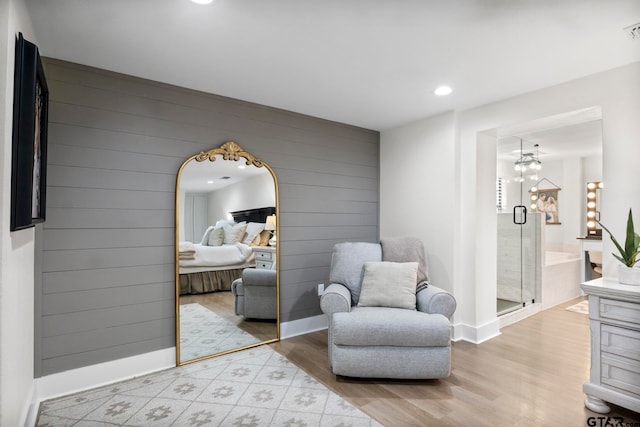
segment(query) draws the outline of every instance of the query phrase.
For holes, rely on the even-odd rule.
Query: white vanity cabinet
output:
[[[610,409],[606,402],[612,403],[636,412],[640,412],[640,286],[623,285],[616,281],[601,278],[582,283],[581,287],[589,296],[589,311],[591,342],[591,355],[590,380],[582,386],[586,395],[585,406],[594,412],[607,413]]]

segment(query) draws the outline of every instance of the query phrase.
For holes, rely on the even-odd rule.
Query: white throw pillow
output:
[[[214,228],[214,229],[210,231],[208,240],[207,245],[210,246],[220,246],[223,244],[224,240],[224,232],[223,228]]]
[[[416,310],[416,286],[418,266],[417,262],[400,263],[384,261],[382,262],[364,262],[364,272],[359,301],[357,305],[360,307],[387,307],[411,309]]]
[[[213,226],[209,226],[204,233],[202,238],[200,242],[200,244],[204,246],[208,245],[208,240],[210,232],[216,227]]]
[[[233,244],[241,242],[245,232],[247,226],[246,222],[242,222],[234,225],[230,224],[223,225],[224,233],[224,244]]]
[[[216,223],[215,226],[217,228],[223,227],[226,225],[232,225],[236,224],[234,220],[219,219]]]
[[[256,236],[260,234],[264,229],[266,223],[249,222],[245,231],[245,235],[242,241],[243,244],[250,245],[255,240]]]

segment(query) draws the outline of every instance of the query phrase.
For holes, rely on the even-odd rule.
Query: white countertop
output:
[[[585,293],[594,295],[610,297],[618,297],[635,302],[640,302],[640,286],[621,284],[616,280],[604,278],[600,278],[582,283],[581,286]]]

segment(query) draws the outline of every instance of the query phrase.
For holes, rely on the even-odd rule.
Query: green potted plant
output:
[[[628,215],[625,241],[624,246],[620,245],[609,229],[608,229],[599,221],[597,221],[608,234],[618,250],[620,255],[612,253],[614,257],[624,264],[618,266],[618,279],[620,283],[632,285],[640,285],[640,268],[633,267],[640,261],[638,256],[640,252],[640,235],[635,233],[631,208]]]

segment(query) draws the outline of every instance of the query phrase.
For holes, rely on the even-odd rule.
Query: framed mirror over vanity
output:
[[[279,252],[276,239],[278,224],[278,189],[276,176],[270,166],[230,140],[217,148],[191,156],[180,167],[176,178],[175,255],[176,327],[176,364],[180,365],[279,340]]]

